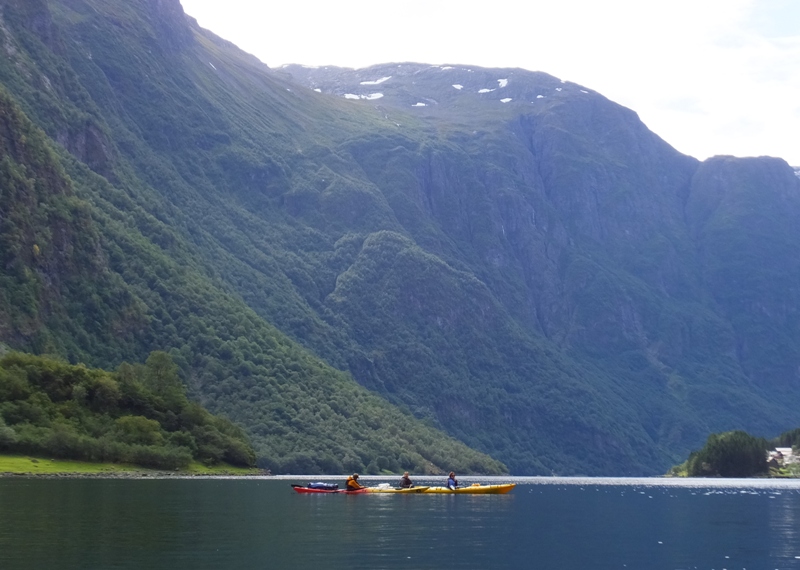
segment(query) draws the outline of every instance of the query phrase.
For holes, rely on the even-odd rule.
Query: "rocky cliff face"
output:
[[[190,21],[187,17],[179,0],[143,0],[146,9],[157,35],[160,44],[170,51],[179,51],[190,46],[195,39],[189,25]]]
[[[768,157],[744,159],[716,157],[702,164],[693,177],[690,199],[687,205],[687,220],[698,244],[704,283],[726,319],[731,322],[735,333],[735,350],[738,361],[753,382],[778,394],[798,384],[800,369],[799,332],[795,325],[800,315],[800,295],[797,284],[800,273],[800,234],[796,225],[800,212],[800,182],[784,160]]]
[[[694,397],[699,414],[715,382],[735,394],[755,382],[764,396],[796,384],[795,336],[779,338],[796,323],[791,276],[770,288],[771,279],[753,278],[780,266],[794,276],[798,240],[790,223],[799,193],[792,169],[778,159],[713,159],[702,163],[678,153],[646,128],[634,113],[581,86],[560,82],[550,76],[516,70],[495,70],[403,64],[355,70],[291,67],[281,70],[309,87],[349,101],[389,120],[400,110],[440,129],[458,117],[459,127],[450,131],[441,145],[430,144],[425,153],[398,152],[397,139],[376,139],[350,151],[378,187],[395,189],[402,170],[416,173],[403,184],[406,203],[414,204],[414,214],[400,220],[421,244],[425,240],[415,219],[431,216],[452,241],[514,318],[534,334],[542,334],[561,348],[599,362],[611,372],[665,391],[659,398],[681,401]],[[711,218],[727,221],[738,248],[722,247]],[[698,361],[712,362],[724,372],[704,373]],[[749,298],[747,306],[732,307],[731,295],[741,303],[742,294]],[[654,429],[669,438],[668,419]],[[747,258],[749,250],[760,250],[765,259]],[[766,335],[767,321],[774,316],[774,330]]]
[[[52,16],[45,0],[1,0],[0,7],[9,16],[18,20],[23,27],[35,35],[46,45],[52,49],[58,49],[58,33],[53,24]]]

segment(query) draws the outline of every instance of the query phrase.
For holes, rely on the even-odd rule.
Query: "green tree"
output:
[[[162,398],[169,408],[181,409],[188,403],[186,398],[185,389],[179,378],[178,368],[168,353],[161,351],[153,351],[145,362],[145,384],[154,394]]]
[[[243,431],[226,419],[212,415],[198,404],[187,402],[170,358],[157,353],[149,360],[149,366],[121,365],[116,377],[102,370],[67,364],[56,360],[19,353],[10,353],[0,359],[0,450],[86,460],[130,463],[162,469],[186,468],[193,459],[213,464],[222,461],[237,465],[252,466],[255,462],[255,453]],[[161,392],[156,396],[146,385],[153,386]]]
[[[159,445],[163,443],[163,438],[159,422],[140,416],[124,416],[119,418],[115,422],[115,431],[119,440],[129,444],[152,445]]]
[[[768,466],[766,460],[766,453],[768,445],[765,439],[755,437],[743,431],[733,431],[710,435],[704,447],[700,450],[691,454],[688,463],[688,476],[709,477],[749,477],[768,473]]]
[[[7,449],[11,447],[17,441],[17,437],[16,433],[13,428],[6,425],[1,415],[0,417],[0,449]]]

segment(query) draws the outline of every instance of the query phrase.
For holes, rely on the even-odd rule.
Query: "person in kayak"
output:
[[[346,481],[346,487],[345,485],[347,491],[354,491],[366,488],[358,483],[359,475],[358,473],[354,473],[353,475],[348,477]]]
[[[459,485],[454,472],[452,470],[449,474],[449,478],[448,478],[446,486],[448,489],[453,490],[457,489]]]
[[[412,481],[411,481],[409,477],[409,474],[406,470],[400,480],[399,486],[403,489],[412,488],[414,485]]]

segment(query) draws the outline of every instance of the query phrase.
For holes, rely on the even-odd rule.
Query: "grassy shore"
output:
[[[264,473],[260,470],[255,468],[242,468],[223,464],[209,467],[199,463],[192,463],[188,469],[171,472],[166,472],[150,469],[135,465],[108,463],[98,463],[27,456],[7,455],[0,455],[0,474],[32,475],[73,475],[100,476],[107,475],[111,477],[129,475],[133,477],[146,474],[159,475],[167,474],[174,475],[202,475],[213,476],[242,475],[259,475]]]

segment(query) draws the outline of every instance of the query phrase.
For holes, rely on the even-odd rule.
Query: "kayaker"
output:
[[[406,471],[401,478],[400,481],[399,485],[401,489],[411,488],[414,486],[412,481],[410,480],[409,476],[409,472]]]
[[[448,489],[453,490],[457,489],[459,485],[454,472],[452,470],[449,474],[449,478],[448,478],[446,486]]]
[[[354,473],[353,475],[348,477],[346,481],[346,491],[353,491],[366,488],[358,483],[359,475],[358,473]]]

